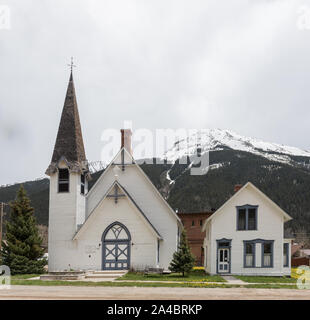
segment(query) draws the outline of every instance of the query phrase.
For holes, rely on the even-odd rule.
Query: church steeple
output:
[[[51,162],[45,174],[51,175],[49,174],[56,172],[58,163],[60,160],[64,160],[67,164],[70,170],[74,172],[83,172],[88,171],[81,127],[77,103],[73,78],[72,67],[71,63],[71,71],[66,95],[63,109],[55,145]]]

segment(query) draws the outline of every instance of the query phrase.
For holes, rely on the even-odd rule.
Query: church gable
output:
[[[130,206],[130,207],[144,224],[150,230],[153,235],[159,239],[162,238],[160,234],[152,224],[144,213],[141,209],[135,202],[128,192],[127,192],[116,180],[98,204],[90,214],[84,223],[80,228],[76,234],[73,239],[78,239],[81,234],[83,234],[86,229],[88,229],[89,225],[96,222],[97,216],[103,212],[101,209],[105,207],[105,203],[109,203],[109,207],[111,207],[111,202],[113,202],[113,206],[111,209],[111,213],[112,220],[117,217],[113,217],[114,213],[119,208],[116,206],[121,206],[124,210],[122,218],[126,220],[129,218],[126,215],[127,209],[122,207],[124,207],[124,200],[126,201],[127,207]]]
[[[126,190],[131,194],[135,201],[143,210],[150,219],[149,214],[154,210],[158,211],[158,207],[162,208],[161,212],[164,212],[171,219],[178,222],[181,227],[181,222],[179,218],[144,172],[135,161],[125,148],[122,148],[99,178],[87,196],[87,208],[86,217],[92,211],[100,199],[100,196],[105,193],[113,181],[117,179]]]

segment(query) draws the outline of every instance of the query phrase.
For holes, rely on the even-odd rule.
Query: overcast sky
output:
[[[0,139],[1,155],[0,184],[19,182],[43,176],[50,161],[56,136],[68,81],[70,56],[74,56],[75,62],[74,77],[87,157],[91,161],[100,160],[103,146],[101,135],[104,129],[111,128],[121,129],[124,120],[133,120],[133,128],[215,128],[230,129],[240,134],[310,150],[310,20],[303,19],[310,13],[310,1],[260,0],[186,0],[150,0],[146,1],[122,0],[79,1],[75,0],[0,0],[0,19],[2,5],[9,6],[11,27],[8,31],[0,27]]]

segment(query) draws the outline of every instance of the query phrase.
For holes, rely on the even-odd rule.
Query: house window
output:
[[[221,247],[229,247],[230,246],[230,242],[226,241],[228,242],[221,241],[219,245]]]
[[[246,209],[239,209],[238,212],[238,230],[246,230]]]
[[[59,169],[58,176],[58,192],[69,192],[69,170],[67,169]]]
[[[273,242],[269,241],[264,241],[266,242],[262,242],[262,267],[273,267]]]
[[[82,174],[81,177],[81,194],[85,194],[85,174]]]
[[[192,221],[192,226],[196,225],[195,224],[195,221],[193,219]]]
[[[256,208],[249,208],[248,211],[248,230],[256,230]]]
[[[244,242],[244,267],[255,267],[255,242]]]
[[[289,267],[289,243],[284,243],[283,246],[283,267]]]
[[[202,226],[203,222],[203,220],[200,220],[200,226]]]
[[[247,205],[243,206],[237,207],[237,230],[257,230],[257,210],[258,206],[254,206]]]

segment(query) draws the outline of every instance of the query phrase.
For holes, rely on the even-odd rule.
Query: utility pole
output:
[[[3,221],[4,211],[4,207],[5,203],[1,202],[0,203],[0,251],[2,248],[2,242],[3,226]]]

